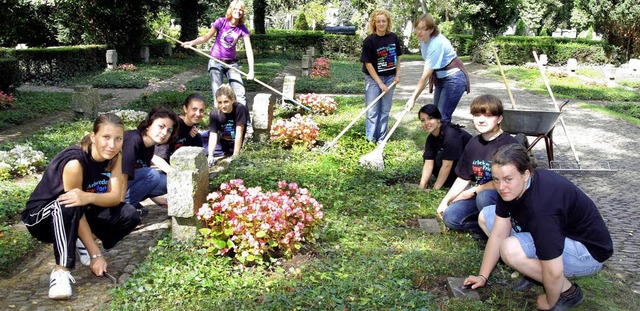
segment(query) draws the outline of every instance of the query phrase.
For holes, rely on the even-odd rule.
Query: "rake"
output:
[[[406,107],[394,125],[387,134],[381,143],[371,152],[362,156],[359,160],[359,164],[364,167],[380,171],[384,170],[384,165],[383,150],[387,143],[393,133],[410,110]]]
[[[334,146],[338,139],[342,137],[357,121],[360,118],[378,102],[387,92],[398,83],[394,81],[388,88],[387,91],[383,92],[377,97],[366,107],[352,120],[350,124],[345,127],[335,138],[322,149],[322,152],[325,152]]]
[[[580,174],[588,173],[598,175],[607,175],[616,173],[618,169],[611,169],[610,165],[606,160],[603,165],[604,168],[594,169],[589,169],[583,168],[574,146],[568,134],[564,120],[562,116],[559,117],[562,127],[575,159],[575,164],[564,163],[559,161],[550,161],[550,169],[559,173]],[[534,49],[533,55],[540,71],[547,90],[549,93],[556,110],[561,111],[560,110],[553,93],[548,79],[546,75],[544,65],[541,63],[535,50]]]
[[[276,89],[261,81],[254,77],[253,81],[282,96],[284,99],[292,102],[310,112],[312,112],[310,108],[302,104],[298,101],[284,94]],[[220,64],[221,64],[230,69],[238,72],[246,77],[248,76],[248,74],[210,55],[201,51],[190,45],[188,48]],[[165,34],[160,31],[156,30],[159,35],[167,38],[181,45],[185,44],[184,43],[172,37]]]

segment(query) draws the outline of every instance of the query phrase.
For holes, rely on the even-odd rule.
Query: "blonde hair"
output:
[[[232,88],[229,84],[222,84],[216,91],[215,95],[216,99],[220,96],[224,95],[225,96],[231,100],[232,102],[236,102],[236,97],[235,93]]]
[[[246,7],[244,1],[240,0],[235,0],[230,3],[230,4],[226,12],[225,18],[226,16],[227,20],[231,21],[232,17],[233,8],[238,4],[240,4],[241,9],[243,10],[243,14],[239,21],[239,24],[244,24],[246,19]]]
[[[370,33],[376,33],[376,17],[380,15],[384,15],[386,18],[388,23],[387,25],[387,29],[385,29],[385,34],[387,34],[391,32],[392,25],[390,12],[384,9],[375,9],[371,14],[369,21],[369,29]]]
[[[414,28],[418,28],[417,27],[421,21],[425,23],[425,30],[433,29],[433,30],[430,36],[431,38],[436,36],[440,34],[440,31],[436,23],[435,19],[431,14],[427,13],[426,14],[422,14],[413,24]]]

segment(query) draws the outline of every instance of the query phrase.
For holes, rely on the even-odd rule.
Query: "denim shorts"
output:
[[[565,237],[565,246],[562,254],[564,274],[566,278],[580,277],[594,274],[602,269],[603,264],[594,259],[587,249],[582,243]],[[511,236],[517,238],[524,252],[528,258],[537,258],[535,245],[532,237],[529,232],[516,232],[511,228]],[[495,204],[484,208],[482,211],[488,229],[491,231],[493,227],[495,219]]]

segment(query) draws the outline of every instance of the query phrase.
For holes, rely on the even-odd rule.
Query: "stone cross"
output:
[[[167,180],[167,185],[168,215],[172,217],[172,239],[181,242],[192,242],[197,236],[197,232],[200,223],[196,217],[196,213],[206,201],[206,197],[208,193],[209,171],[205,152],[202,147],[181,147],[171,156],[170,160],[173,170],[168,173]]]

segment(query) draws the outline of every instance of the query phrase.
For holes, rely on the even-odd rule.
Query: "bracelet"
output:
[[[479,274],[481,275],[477,275],[480,277],[484,279],[485,286],[486,285],[488,284],[488,280],[487,277],[484,277],[486,276]]]
[[[93,255],[90,257],[92,261],[93,260],[96,259],[100,257],[103,257],[101,253],[99,253],[94,255]]]

